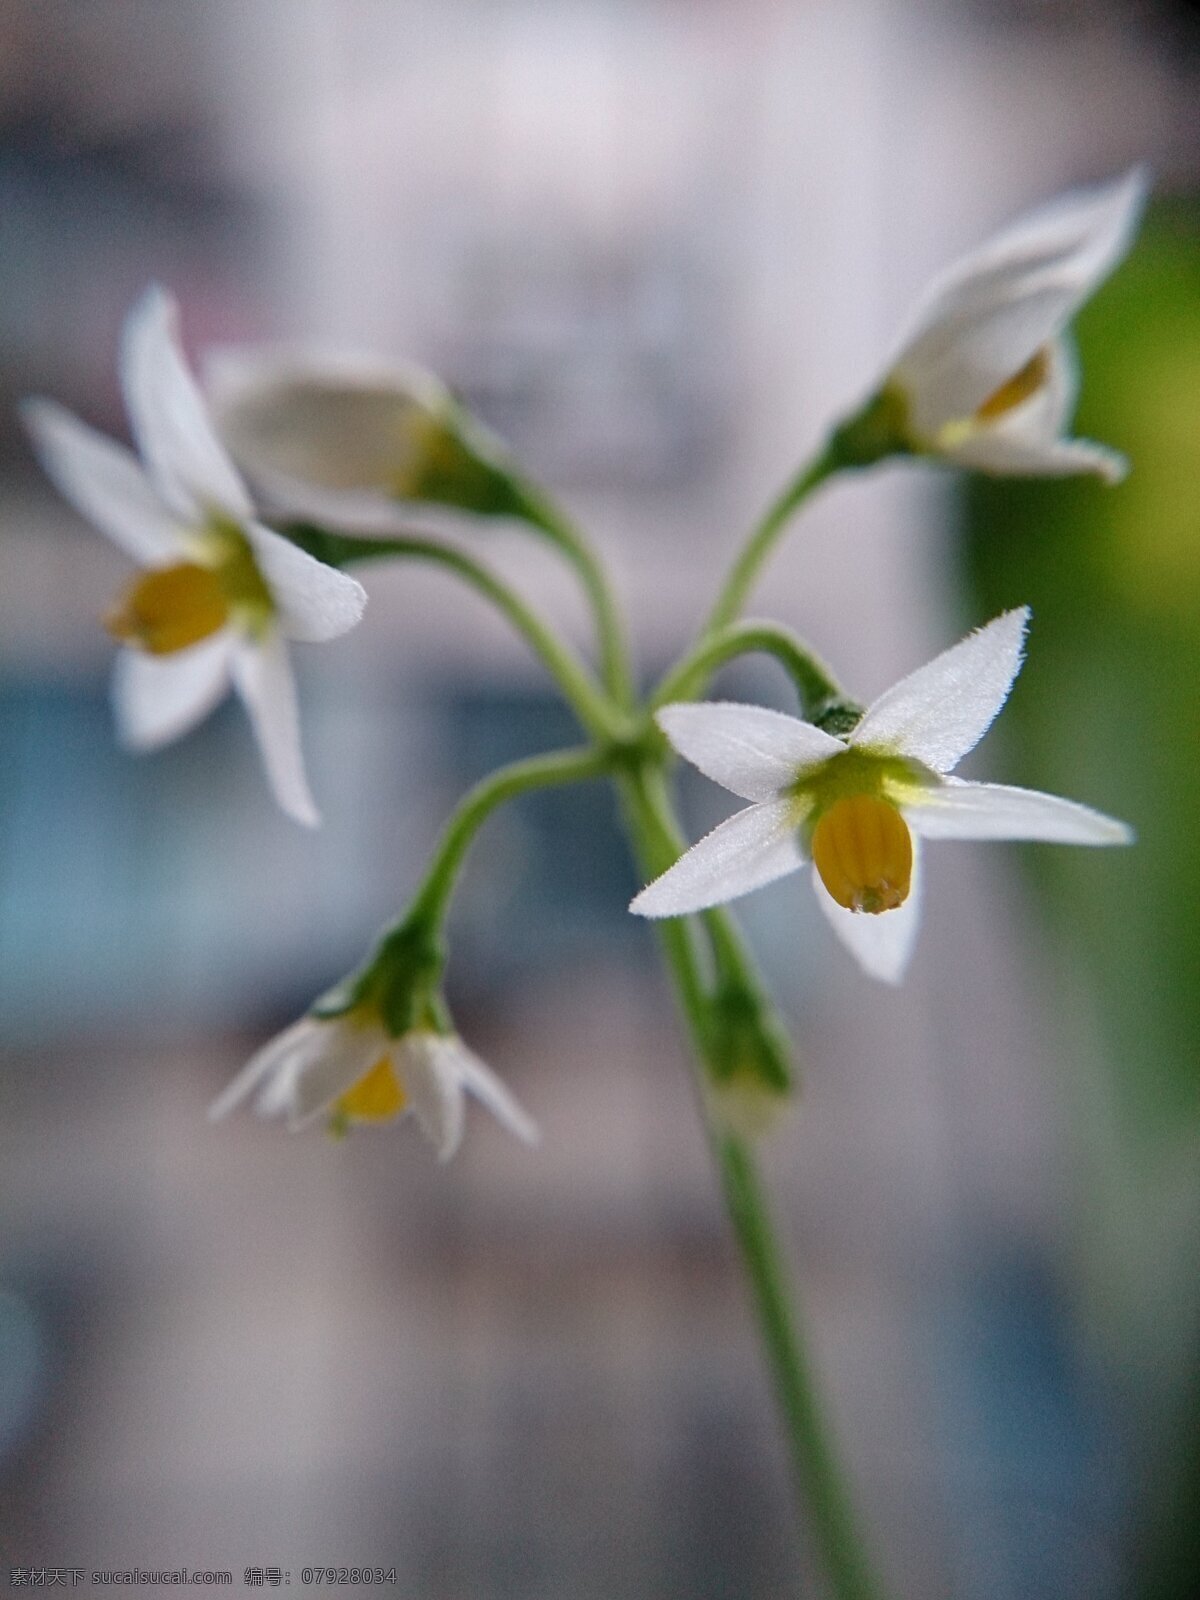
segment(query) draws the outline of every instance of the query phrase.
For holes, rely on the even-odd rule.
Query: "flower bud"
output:
[[[445,505],[484,516],[522,516],[528,512],[502,446],[459,406],[449,391],[428,373],[343,356],[267,349],[214,352],[206,366],[206,380],[215,417],[226,446],[250,479],[284,512],[318,516],[398,501]]]
[[[740,987],[729,986],[715,995],[709,1075],[705,1084],[708,1101],[716,1120],[727,1130],[745,1138],[757,1138],[772,1130],[793,1100],[795,1089],[789,1042],[759,996]]]

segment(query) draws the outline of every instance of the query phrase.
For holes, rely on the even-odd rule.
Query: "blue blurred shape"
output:
[[[0,1465],[7,1461],[22,1441],[45,1386],[46,1364],[43,1331],[27,1300],[12,1291],[0,1289]]]

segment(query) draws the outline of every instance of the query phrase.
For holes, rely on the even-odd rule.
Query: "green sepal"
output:
[[[709,1024],[710,1046],[708,1061],[711,1079],[715,1087],[753,1086],[779,1097],[790,1096],[796,1086],[790,1041],[774,1015],[758,996],[741,985],[729,984],[719,989],[712,999]]]
[[[507,467],[500,453],[466,413],[454,405],[427,428],[424,448],[397,488],[397,499],[408,502],[441,504],[484,517],[505,517],[536,521],[526,492],[522,487],[514,469]]]
[[[809,719],[815,726],[834,737],[846,738],[862,719],[866,709],[856,702],[841,698],[829,700],[812,709]]]
[[[375,999],[386,1030],[393,1037],[398,1037],[423,1023],[432,996],[439,986],[446,959],[445,948],[424,921],[404,925],[386,935],[381,941],[374,963]]]
[[[774,1129],[796,1095],[796,1078],[789,1042],[769,1005],[751,990],[733,984],[719,989],[713,1000],[708,1032],[706,1095],[712,1117],[725,1131],[746,1139],[756,1139]]]
[[[806,802],[813,819],[844,798],[857,795],[871,795],[896,804],[921,796],[940,782],[939,776],[914,759],[851,745],[799,777],[789,792]]]
[[[383,935],[366,964],[330,990],[312,1006],[312,1015],[330,1019],[366,1007],[378,1015],[386,1032],[395,1039],[417,1027],[428,1026],[439,1014],[439,986],[446,959],[446,949],[431,933],[425,921],[401,924]]]
[[[310,1014],[323,1020],[335,1018],[354,1010],[369,999],[368,993],[371,970],[368,965],[348,975],[322,994],[310,1007]]]
[[[906,397],[897,386],[888,384],[872,396],[859,411],[841,423],[832,433],[829,448],[837,467],[852,468],[868,466],[893,455],[912,455],[914,451],[909,424],[909,409]]]

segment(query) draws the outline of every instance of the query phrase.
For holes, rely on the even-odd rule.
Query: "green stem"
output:
[[[651,708],[698,696],[715,670],[742,654],[757,652],[770,654],[779,660],[793,681],[806,716],[812,721],[832,704],[844,702],[843,692],[827,667],[803,641],[782,625],[758,621],[732,624],[707,637],[663,678],[650,699]]]
[[[794,1290],[788,1281],[772,1229],[752,1153],[742,1140],[714,1129],[711,1135],[729,1212],[749,1280],[780,1408],[785,1420],[801,1500],[838,1600],[869,1600],[879,1593],[856,1527],[854,1512],[829,1438],[814,1379],[793,1312]]]
[[[656,921],[656,931],[674,982],[683,1018],[697,1056],[706,1060],[711,1048],[707,983],[693,925],[688,919],[675,918]],[[653,789],[653,769],[641,762],[619,773],[618,790],[635,857],[647,880],[660,874],[678,858],[679,848],[663,820]]]
[[[834,435],[817,456],[791,480],[770,507],[731,568],[703,631],[703,637],[729,625],[739,614],[763,564],[781,535],[791,517],[805,499],[823,482],[847,462]]]
[[[811,1526],[837,1600],[870,1600],[878,1593],[822,1413],[810,1364],[790,1301],[788,1284],[751,1153],[745,1143],[716,1123],[701,1080],[701,1108],[738,1247],[743,1260],[783,1422],[803,1515]],[[665,790],[661,769],[646,762],[620,779],[636,853],[646,873],[657,874],[677,859],[682,842]],[[687,918],[675,918],[657,923],[683,1016],[706,1078],[715,1078],[720,1070],[713,1053],[717,1037],[709,1019],[711,1001]],[[762,1007],[764,1028],[774,1021],[733,917],[718,908],[704,914],[721,983],[741,986],[751,1002]]]
[[[619,705],[629,709],[633,704],[634,694],[628,647],[621,618],[607,577],[594,551],[573,525],[545,494],[530,484],[514,479],[514,487],[526,520],[546,533],[558,546],[576,569],[592,609],[600,647],[602,678],[609,692]]]
[[[288,527],[286,534],[293,542],[330,566],[340,567],[387,556],[422,560],[449,568],[497,607],[531,647],[555,680],[586,731],[600,740],[611,740],[623,733],[622,719],[574,655],[507,583],[462,551],[441,541],[417,537],[370,538],[342,535],[308,525]]]
[[[688,846],[672,807],[664,774],[660,766],[645,764],[639,774],[640,786],[641,819],[654,841],[654,856],[649,865],[651,875],[656,876],[675,863]],[[765,1000],[735,918],[724,907],[714,907],[700,913],[709,937],[715,968],[727,982],[742,988],[759,1000]]]
[[[444,828],[425,877],[405,912],[381,933],[364,966],[323,997],[314,1008],[319,1016],[338,1016],[366,1003],[377,1009],[390,1036],[398,1038],[415,1027],[433,1026],[448,1032],[451,1025],[440,986],[447,956],[443,927],[450,900],[468,852],[482,826],[498,806],[528,791],[594,779],[610,771],[616,758],[611,750],[589,746],[549,753],[510,764],[487,776],[461,799]]]
[[[428,560],[451,569],[500,608],[546,666],[598,746],[560,752],[513,764],[479,783],[460,803],[443,832],[428,873],[394,938],[439,927],[467,852],[488,815],[504,801],[536,788],[596,778],[614,770],[635,852],[645,874],[655,876],[675,861],[684,845],[665,788],[660,758],[645,749],[636,757],[622,711],[631,701],[627,658],[608,589],[590,551],[569,532],[561,542],[584,576],[600,626],[610,701],[566,647],[504,582],[462,552],[441,542],[420,538],[360,539],[308,528],[288,530],[296,543],[333,566],[389,555]],[[867,1600],[874,1592],[844,1488],[825,1432],[798,1329],[791,1314],[784,1274],[750,1153],[740,1140],[713,1124],[707,1094],[701,1099],[730,1214],[748,1276],[789,1442],[796,1477],[838,1600]],[[715,975],[722,985],[739,985],[758,1004],[766,1005],[732,917],[720,908],[705,914],[714,965],[707,967],[690,919],[665,919],[657,927],[693,1047],[709,1079],[718,1065],[710,986]],[[837,464],[820,459],[785,492],[736,565],[716,609],[711,630],[728,628],[790,511]],[[695,673],[706,661],[709,671],[734,652],[732,630],[724,639],[707,641],[685,667]],[[815,691],[831,681],[811,658],[791,655],[791,667]],[[742,633],[741,647],[780,650],[780,635],[765,625]]]
[[[407,928],[420,923],[432,928],[440,928],[461,866],[481,826],[498,806],[532,790],[587,781],[604,775],[612,769],[613,757],[607,751],[591,747],[581,747],[528,758],[500,768],[472,788],[459,803],[445,826],[424,880],[402,921]]]

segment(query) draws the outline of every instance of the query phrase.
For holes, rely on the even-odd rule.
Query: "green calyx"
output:
[[[896,755],[848,746],[845,750],[803,774],[797,779],[791,790],[809,824],[814,823],[840,799],[866,794],[899,806],[918,797],[937,782],[936,775],[916,761]]]
[[[781,1027],[766,1011],[759,997],[740,985],[723,985],[711,999],[709,1071],[714,1086],[756,1085],[775,1096],[788,1096],[793,1092],[794,1080],[789,1043]]]
[[[712,997],[709,1024],[706,1089],[712,1112],[722,1127],[745,1137],[758,1137],[771,1129],[797,1092],[789,1042],[780,1025],[753,992],[738,986],[724,986]]]
[[[402,500],[442,504],[483,516],[529,518],[524,493],[513,474],[489,448],[490,441],[476,435],[478,430],[468,415],[453,404],[437,411],[423,411],[409,423],[410,447],[409,461],[393,482],[393,493]]]
[[[384,934],[364,966],[323,995],[312,1007],[312,1015],[326,1019],[365,1009],[378,1016],[386,1031],[393,1039],[420,1027],[447,1032],[445,1003],[439,991],[446,958],[446,950],[424,921],[404,923]]]
[[[838,467],[846,468],[865,467],[891,456],[914,454],[914,448],[909,423],[909,407],[907,397],[897,385],[889,383],[872,396],[861,409],[838,426],[831,437],[830,448]]]
[[[275,603],[270,589],[260,569],[249,541],[243,529],[232,519],[213,514],[194,538],[197,561],[214,574],[231,615],[249,632],[258,633],[269,624],[275,612]]]
[[[827,700],[813,709],[809,718],[813,725],[835,737],[844,738],[851,733],[863,716],[865,708],[855,702],[841,698]]]

